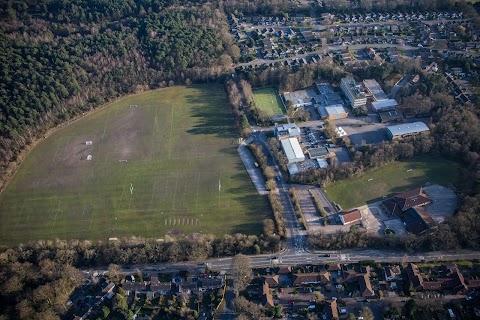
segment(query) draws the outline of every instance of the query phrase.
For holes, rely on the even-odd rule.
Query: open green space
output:
[[[427,155],[423,155],[404,161],[397,161],[372,171],[368,171],[361,177],[345,180],[337,181],[328,186],[325,190],[330,200],[341,205],[344,210],[355,207],[361,206],[376,199],[379,200],[386,195],[393,195],[413,188],[422,187],[428,184],[440,184],[448,187],[460,183],[462,175],[462,168],[459,163],[435,156]]]
[[[265,88],[261,89],[253,90],[253,96],[255,104],[258,110],[261,117],[265,118],[282,115],[284,114],[284,110],[283,103],[280,97],[274,88]]]
[[[219,236],[229,233],[259,234],[262,229],[262,220],[271,215],[268,200],[257,194],[237,152],[237,135],[232,114],[222,86],[209,84],[186,87],[173,87],[127,97],[95,112],[55,132],[41,141],[28,155],[9,185],[0,196],[0,244],[12,244],[39,239],[107,239],[111,237],[136,236],[162,238],[167,232],[200,233],[212,233]]]

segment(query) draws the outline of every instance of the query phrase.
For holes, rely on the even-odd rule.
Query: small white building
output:
[[[286,138],[296,137],[300,137],[301,133],[301,131],[299,127],[294,123],[289,123],[291,124],[276,125],[274,131],[276,137],[280,140]]]
[[[286,157],[287,155],[288,162],[289,164],[294,163],[305,161],[305,156],[302,150],[298,140],[297,138],[290,138],[286,139],[280,140],[282,148],[284,150]]]

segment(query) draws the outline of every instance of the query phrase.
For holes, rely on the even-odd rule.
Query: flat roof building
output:
[[[367,91],[374,101],[378,101],[387,100],[388,98],[378,82],[376,80],[372,79],[367,79],[363,81],[364,85],[367,90]]]
[[[293,137],[300,137],[301,133],[300,129],[294,122],[290,124],[276,125],[274,131],[274,132],[276,136],[279,140],[282,139]]]
[[[297,90],[299,91],[290,92],[286,92],[283,94],[285,101],[290,101],[292,102],[294,107],[298,108],[299,107],[309,106],[312,105],[312,99],[313,97],[305,90]]]
[[[389,111],[379,112],[378,114],[382,123],[389,122],[395,122],[402,121],[403,119],[403,115],[400,111],[396,110],[393,110]]]
[[[393,140],[407,137],[417,135],[421,133],[428,132],[429,130],[428,126],[422,122],[415,122],[411,123],[400,124],[396,125],[387,127],[387,135],[389,139]]]
[[[299,142],[297,138],[289,138],[281,140],[281,145],[287,157],[288,161],[289,164],[299,162],[305,161],[305,157],[301,148]]]
[[[334,104],[336,105],[324,106],[320,105],[316,105],[317,110],[323,119],[335,120],[337,119],[348,118],[348,113],[345,109],[342,104]]]
[[[374,101],[372,103],[372,108],[374,112],[378,112],[392,110],[398,105],[397,101],[394,99],[386,99],[388,100]]]
[[[341,83],[340,86],[351,106],[354,108],[364,107],[366,105],[367,101],[366,95],[364,93],[361,89],[360,85],[357,85],[355,81],[352,77],[346,77],[341,79]]]

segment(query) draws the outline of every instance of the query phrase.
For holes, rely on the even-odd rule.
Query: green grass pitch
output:
[[[427,183],[448,186],[457,185],[461,180],[462,173],[461,164],[437,157],[423,155],[409,160],[393,162],[384,167],[371,171],[360,177],[347,180],[338,181],[333,183],[325,189],[326,193],[330,200],[341,205],[344,210],[363,205],[372,200],[379,199],[384,196],[406,191],[413,188],[422,187]]]
[[[76,121],[39,142],[27,157],[8,186],[0,196],[0,245],[7,245],[39,239],[107,239],[111,237],[137,236],[161,238],[169,231],[188,233],[212,233],[218,236],[229,233],[260,234],[263,220],[271,215],[267,198],[257,194],[237,152],[237,135],[232,114],[222,87],[209,84],[186,87],[173,87],[127,97]]]
[[[259,111],[261,117],[270,117],[285,114],[283,104],[280,97],[273,88],[265,88],[263,89],[258,89],[253,91],[253,95],[254,101],[256,106]]]

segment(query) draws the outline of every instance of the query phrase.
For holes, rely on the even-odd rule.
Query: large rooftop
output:
[[[391,133],[394,136],[399,136],[409,134],[417,133],[426,131],[430,131],[428,127],[425,123],[421,122],[414,122],[412,123],[399,124],[397,125],[387,127],[387,128]]]
[[[376,80],[372,79],[367,79],[363,81],[363,82],[365,86],[368,91],[373,97],[375,101],[387,100],[388,98],[378,82]]]

